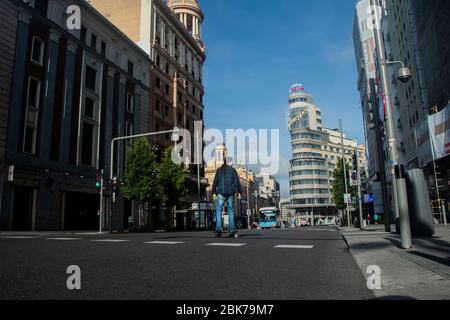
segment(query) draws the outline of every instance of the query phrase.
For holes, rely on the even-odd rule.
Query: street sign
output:
[[[10,165],[9,167],[8,174],[8,180],[9,182],[13,182],[14,180],[14,165]]]
[[[351,194],[344,194],[344,203],[347,204],[352,204]]]

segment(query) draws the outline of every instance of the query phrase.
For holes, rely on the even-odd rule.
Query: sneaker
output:
[[[235,232],[231,234],[230,233],[229,238],[238,238],[238,234],[239,233]]]
[[[216,238],[221,238],[222,233],[220,232],[215,232],[216,236]]]

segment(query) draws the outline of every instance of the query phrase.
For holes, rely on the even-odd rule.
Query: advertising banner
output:
[[[445,109],[438,113],[431,115],[428,119],[430,136],[431,140],[432,150],[436,161],[437,160],[443,158],[450,154],[450,106],[447,106]]]

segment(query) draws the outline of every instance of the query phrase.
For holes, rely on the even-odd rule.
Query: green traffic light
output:
[[[100,182],[96,182],[96,187],[99,188],[101,187],[101,183]]]

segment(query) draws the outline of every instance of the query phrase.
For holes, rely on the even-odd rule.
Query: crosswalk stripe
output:
[[[63,241],[68,241],[83,240],[80,238],[44,238],[47,240]]]
[[[31,236],[5,236],[0,238],[7,239],[35,239],[39,237]]]
[[[247,245],[244,243],[209,243],[211,244],[206,244],[206,246],[214,246],[231,247],[239,247]]]
[[[145,244],[163,245],[173,245],[182,244],[185,242],[178,242],[162,241],[152,241],[150,242],[145,242]]]
[[[278,245],[273,248],[286,249],[312,249],[315,247],[312,245]]]
[[[126,240],[110,239],[104,239],[100,240],[91,240],[94,242],[106,242],[113,243],[128,242],[132,240]]]

